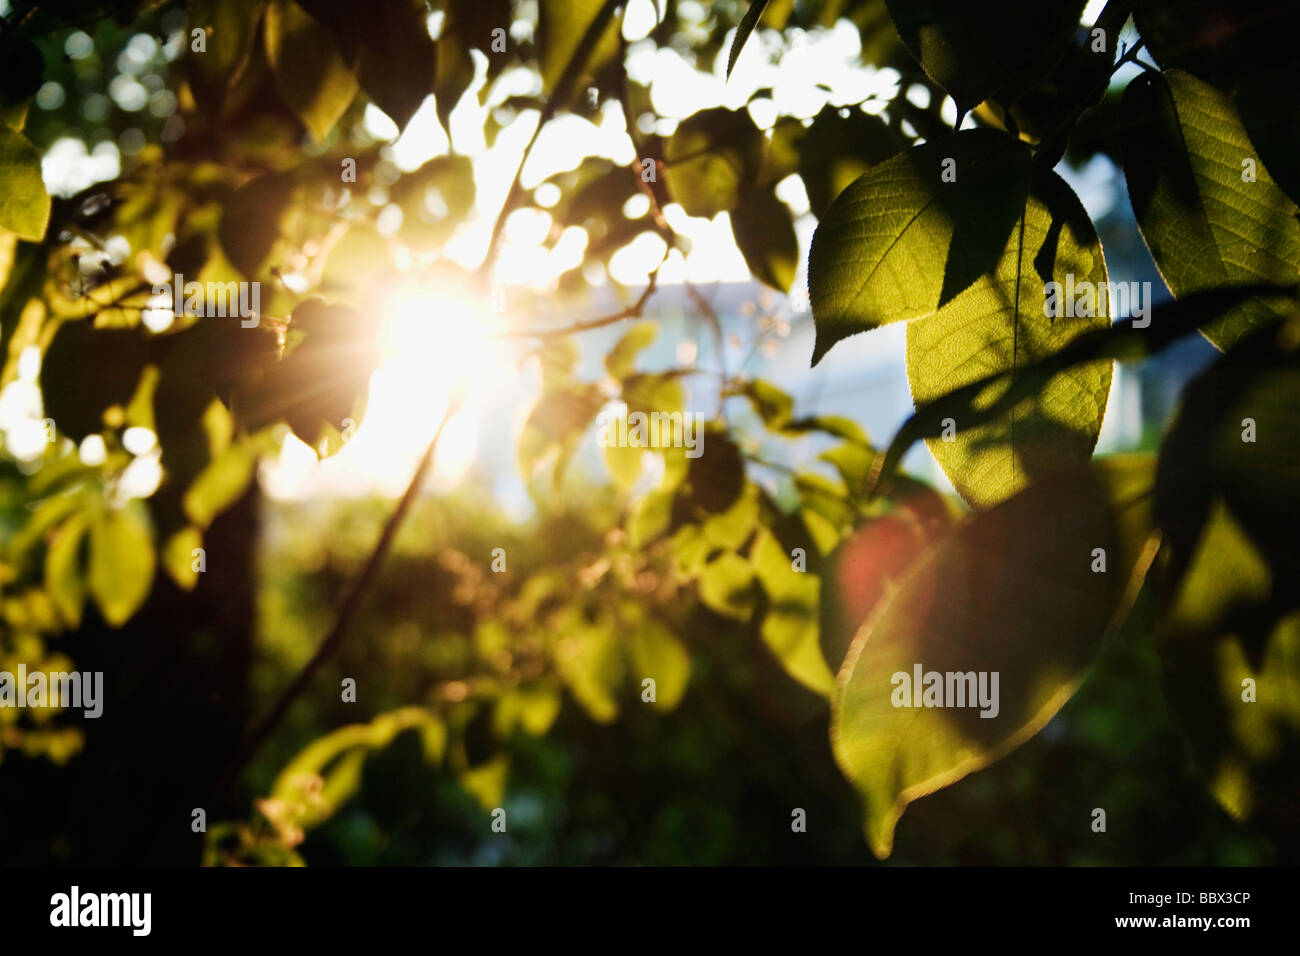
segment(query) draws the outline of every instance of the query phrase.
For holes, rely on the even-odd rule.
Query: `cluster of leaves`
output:
[[[563,688],[597,721],[613,720],[642,677],[656,678],[658,706],[672,708],[687,689],[691,655],[678,636],[683,595],[756,638],[797,682],[829,699],[831,739],[841,768],[863,796],[869,845],[884,857],[906,804],[994,761],[1040,730],[1077,689],[1103,641],[1148,580],[1160,599],[1158,631],[1171,700],[1223,804],[1240,819],[1293,827],[1297,606],[1283,583],[1294,577],[1297,379],[1297,160],[1294,61],[1279,45],[1297,24],[1284,3],[1253,19],[1220,0],[1110,2],[1094,30],[1079,29],[1083,0],[719,4],[692,23],[669,1],[649,40],[707,59],[727,53],[729,70],[752,33],[852,20],[863,37],[863,64],[898,67],[906,80],[888,103],[829,106],[808,120],[782,115],[763,130],[749,110],[703,109],[660,137],[649,91],[627,77],[618,2],[540,3],[530,40],[517,40],[507,0],[442,1],[436,39],[426,28],[429,6],[413,0],[192,0],[186,23],[204,51],[185,55],[178,84],[186,135],[165,149],[149,146],[119,180],[53,203],[41,183],[39,150],[23,135],[21,109],[0,130],[0,297],[7,382],[30,346],[42,352],[41,393],[58,432],[26,489],[33,517],[6,542],[6,589],[45,596],[56,626],[77,627],[88,595],[111,625],[125,624],[149,592],[158,559],[180,586],[194,586],[193,555],[210,523],[246,491],[258,460],[292,432],[326,455],[361,412],[377,339],[369,306],[406,260],[429,282],[451,283],[441,244],[474,207],[472,161],[452,153],[404,176],[357,127],[368,102],[404,127],[430,93],[443,126],[484,63],[482,97],[514,66],[535,70],[541,93],[510,97],[489,124],[518,109],[593,117],[607,100],[621,105],[638,160],[626,169],[596,158],[552,178],[551,222],[586,230],[588,263],[603,261],[647,231],[683,249],[663,210],[675,202],[690,216],[728,216],[737,245],[757,279],[788,293],[800,261],[793,216],[777,186],[798,175],[818,223],[807,264],[818,361],[842,338],[895,321],[907,322],[907,374],[919,411],[888,450],[877,450],[851,421],[796,416],[792,398],[770,382],[718,374],[718,405],[748,404],[757,423],[751,435],[721,412],[706,427],[699,457],[682,448],[604,449],[623,515],[604,552],[560,558],[477,602],[467,626],[477,662],[432,695],[318,739],[288,765],[260,806],[262,824],[215,828],[210,858],[292,861],[296,844],[355,791],[366,755],[410,729],[489,808],[504,787],[507,757],[470,762],[466,731],[485,713],[501,738],[517,725],[544,734]],[[559,495],[569,463],[603,407],[667,414],[686,411],[688,369],[637,370],[655,329],[638,324],[605,357],[606,381],[581,381],[574,342],[550,329],[539,338],[544,390],[520,437],[519,462],[540,500]],[[1111,124],[1141,233],[1176,301],[1145,328],[1112,322],[1105,291],[1075,318],[1048,317],[1047,286],[1108,288],[1098,230],[1055,167],[1077,136],[1094,135],[1098,116]],[[1145,355],[1197,328],[1226,354],[1190,389],[1157,457],[1091,461],[1108,400],[1113,359]],[[1000,714],[892,707],[890,675],[917,662],[935,670],[1003,674]],[[153,285],[177,275],[206,284],[261,283],[259,324],[179,315],[155,332]],[[157,436],[162,482],[145,503],[121,493],[131,427]],[[902,448],[924,436],[965,505],[893,474]],[[44,3],[41,16],[6,22],[2,42],[17,46],[103,15]],[[1114,107],[1117,44],[1131,15],[1151,56]],[[831,446],[809,467],[775,469],[759,448],[813,437]],[[378,229],[374,191],[404,212],[396,234]],[[73,445],[95,434],[107,450],[101,464],[83,464]],[[148,3],[113,7],[127,21],[156,14]],[[494,229],[527,197],[516,180]],[[1238,703],[1243,678],[1257,681],[1258,704]],[[127,242],[125,257],[102,251],[108,233]],[[623,213],[638,191],[650,201],[639,217]],[[918,85],[933,94],[921,108],[906,93]],[[944,96],[956,102],[958,123],[944,122]]]
[[[1049,285],[1106,288],[1106,266],[1096,232],[1071,189],[1049,168],[1060,158],[1059,135],[1019,131],[1016,117],[1043,104],[1031,91],[1061,75],[1076,77],[1054,122],[1066,135],[1099,92],[1078,77],[1108,75],[1118,31],[1077,31],[1079,4],[888,4],[903,41],[959,106],[1003,121],[934,139],[878,164],[843,191],[821,218],[810,256],[810,290],[817,331],[816,361],[841,338],[894,321],[907,321],[907,373],[919,409],[915,421],[956,489],[979,513],[910,568],[904,585],[868,615],[843,664],[832,709],[832,736],[840,763],[864,795],[867,837],[878,854],[888,854],[897,820],[908,803],[989,763],[1037,732],[1072,694],[1108,630],[1124,617],[1160,546],[1151,585],[1163,601],[1157,628],[1170,699],[1227,810],[1280,829],[1296,790],[1290,763],[1297,743],[1296,676],[1282,661],[1294,650],[1296,605],[1277,585],[1296,564],[1290,529],[1296,461],[1291,434],[1300,396],[1295,390],[1299,212],[1287,187],[1295,158],[1278,141],[1296,129],[1294,109],[1276,94],[1277,46],[1262,36],[1296,21],[1281,5],[1255,22],[1222,4],[1177,5],[1153,1],[1133,5],[1142,38],[1163,69],[1144,64],[1122,98],[1124,173],[1139,227],[1179,307],[1157,311],[1145,336],[1130,321],[1114,328],[1106,302],[1051,318]],[[1118,459],[1087,468],[1107,404],[1111,357],[1146,354],[1195,327],[1227,354],[1189,389],[1157,462]],[[961,711],[898,710],[887,695],[890,675],[919,660],[934,670],[1002,672],[1002,710],[994,720],[964,719]],[[936,427],[943,416],[957,431],[945,441]],[[1247,286],[1238,296],[1196,294]],[[1188,54],[1208,42],[1214,57]],[[1249,115],[1269,115],[1252,133]],[[1088,559],[1105,553],[1105,571]],[[1258,487],[1249,505],[1240,491]]]

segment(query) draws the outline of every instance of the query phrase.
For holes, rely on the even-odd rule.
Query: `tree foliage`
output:
[[[998,760],[1040,731],[1084,682],[1109,636],[1155,641],[1170,708],[1224,809],[1282,841],[1295,840],[1300,691],[1295,665],[1300,227],[1295,59],[1277,39],[1297,35],[1294,4],[1109,2],[1095,27],[1080,26],[1082,0],[868,0],[713,4],[695,21],[689,5],[663,1],[642,40],[725,77],[809,31],[847,20],[861,35],[861,67],[898,70],[893,96],[776,117],[761,89],[745,108],[712,107],[668,120],[629,72],[622,3],[455,0],[197,0],[120,3],[15,5],[0,34],[8,71],[0,105],[0,313],[5,384],[25,381],[20,356],[35,348],[49,443],[21,467],[21,516],[3,532],[3,660],[48,661],[54,637],[96,613],[110,628],[126,627],[159,587],[196,588],[195,553],[291,433],[327,458],[364,414],[369,374],[379,365],[377,301],[401,277],[491,300],[504,219],[518,208],[547,211],[553,247],[566,226],[584,230],[588,267],[651,233],[673,254],[687,245],[664,210],[727,220],[752,275],[781,294],[792,291],[805,252],[816,365],[846,337],[906,322],[906,376],[918,410],[888,447],[845,419],[809,415],[781,385],[724,368],[704,386],[698,369],[646,363],[656,324],[628,324],[595,373],[578,360],[583,332],[640,317],[656,291],[657,269],[618,315],[582,317],[590,269],[574,268],[557,280],[548,325],[524,307],[511,319],[543,381],[515,449],[555,551],[548,562],[485,578],[486,553],[447,568],[465,587],[464,618],[449,626],[473,651],[415,695],[312,741],[284,766],[247,821],[228,819],[210,830],[207,861],[296,862],[298,845],[358,791],[365,761],[407,732],[488,811],[502,804],[515,734],[546,735],[567,698],[596,722],[613,722],[645,700],[667,713],[689,694],[696,655],[684,636],[692,613],[739,632],[817,699],[843,777],[861,794],[867,843],[884,858],[907,805]],[[153,32],[180,11],[163,77],[176,107],[114,177],[74,195],[49,195],[40,168],[52,127],[27,109],[73,30]],[[449,153],[403,172],[361,123],[371,106],[405,129],[429,97],[444,129],[459,102],[490,103],[482,132],[490,143],[513,116],[621,116],[636,160],[590,157],[532,187],[517,173],[498,210],[476,194],[476,156],[453,136]],[[1117,360],[1141,359],[1198,330],[1223,353],[1187,390],[1156,454],[1093,460]],[[1103,240],[1057,164],[1102,150],[1119,159],[1138,228],[1174,300],[1142,325],[1114,312]],[[570,550],[562,526],[577,493],[571,464],[604,407],[673,414],[706,389],[715,408],[699,458],[678,447],[604,450],[610,486],[592,506],[607,533]],[[1000,712],[901,709],[891,701],[891,674],[924,669],[1001,674]],[[162,481],[145,499],[122,494],[132,428],[156,435]],[[12,722],[0,745],[69,760],[78,732]],[[924,437],[961,501],[897,472],[902,451]],[[494,225],[481,266],[460,266],[446,244],[475,213]],[[257,321],[216,308],[210,290],[259,283]],[[786,186],[798,180],[817,221],[810,248],[802,251]],[[176,275],[207,289],[188,315],[152,290]],[[1140,593],[1155,610],[1149,636],[1123,630]],[[1054,314],[1054,289],[1095,290]],[[94,435],[103,455],[78,453]]]

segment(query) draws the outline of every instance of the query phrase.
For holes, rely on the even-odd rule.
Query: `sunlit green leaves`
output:
[[[550,467],[556,484],[561,480],[569,459],[583,434],[591,424],[605,402],[605,398],[595,387],[587,386],[575,391],[555,390],[543,394],[530,413],[520,437],[518,455],[520,468],[525,477],[531,479],[542,467]]]
[[[617,379],[625,379],[633,373],[637,356],[654,341],[658,331],[657,323],[650,321],[644,321],[636,324],[624,334],[607,354],[604,361],[605,366],[610,375]]]
[[[889,12],[905,45],[931,78],[953,96],[961,110],[968,110],[991,96],[1009,102],[1044,76],[1062,56],[1079,23],[1085,0],[887,0]]]
[[[1284,578],[1300,573],[1295,541],[1300,534],[1300,510],[1294,502],[1300,476],[1300,357],[1293,337],[1283,330],[1262,332],[1241,343],[1187,387],[1178,412],[1162,447],[1157,488],[1158,510],[1175,549],[1186,559],[1214,502],[1224,504],[1266,561]]]
[[[754,182],[759,173],[763,158],[764,138],[746,111],[715,108],[694,113],[681,122],[667,144],[665,153],[667,185],[672,196],[690,216],[711,217],[719,212],[736,209],[741,200],[745,187]]]
[[[251,442],[245,439],[232,445],[217,456],[196,478],[186,491],[183,498],[183,508],[188,519],[201,529],[206,528],[217,515],[235,503],[244,492],[252,478],[257,458],[256,451]]]
[[[677,706],[686,690],[691,670],[690,655],[685,646],[660,622],[650,619],[642,624],[633,637],[633,654],[634,674],[639,682],[649,678],[655,681],[655,698],[651,705],[663,710],[672,710]]]
[[[593,720],[602,723],[613,721],[620,710],[618,693],[625,675],[626,663],[618,634],[609,620],[593,624],[580,621],[575,615],[556,648],[556,664],[558,672],[575,699]]]
[[[266,14],[265,31],[268,58],[273,69],[277,87],[287,103],[299,117],[317,142],[323,143],[354,97],[358,88],[356,75],[339,52],[332,32],[290,0],[272,0]]]
[[[888,322],[914,320],[908,331],[908,378],[918,405],[997,370],[1015,369],[1058,350],[1077,335],[1108,324],[1104,262],[1096,233],[1074,194],[1054,173],[1033,173],[1027,147],[993,131],[971,131],[918,147],[876,166],[841,194],[828,211],[814,237],[810,261],[810,292],[817,333],[814,364],[841,338]],[[1089,457],[1099,431],[1109,389],[1110,368],[1101,362],[1058,375],[1037,397],[995,422],[962,434],[962,422],[953,422],[949,440],[931,443],[931,448],[965,499],[982,506],[1006,498],[1036,474]],[[1045,316],[1050,282],[1067,289],[1087,282],[1095,289],[1092,304],[1079,317]]]
[[[192,526],[186,526],[171,534],[166,540],[160,550],[161,565],[175,584],[183,590],[190,591],[196,587],[199,579],[200,567],[196,562],[196,550],[201,548],[203,542],[200,530]]]
[[[1300,275],[1300,227],[1296,207],[1275,184],[1251,144],[1230,98],[1186,72],[1171,70],[1161,75],[1148,73],[1132,81],[1124,97],[1125,167],[1129,192],[1142,233],[1167,284],[1176,296],[1223,284],[1256,281],[1295,282]],[[1203,331],[1218,348],[1227,348],[1252,329],[1277,317],[1277,310],[1258,302],[1241,307]]]
[[[1297,786],[1300,749],[1300,612],[1296,608],[1293,572],[1281,573],[1266,561],[1227,507],[1216,501],[1207,513],[1199,537],[1186,541],[1174,557],[1176,567],[1186,567],[1171,595],[1159,630],[1165,692],[1174,720],[1186,733],[1214,797],[1235,819],[1257,823],[1276,833],[1295,833],[1295,822],[1289,811]]]
[[[812,361],[816,364],[836,342],[850,335],[896,321],[903,321],[930,315],[994,267],[1002,257],[1010,231],[1023,214],[1030,176],[1030,154],[1027,147],[1001,133],[976,129],[912,149],[876,166],[841,193],[827,212],[813,238],[809,263],[809,289],[817,337]]]
[[[325,821],[357,791],[365,758],[369,753],[386,747],[401,733],[409,729],[419,730],[426,758],[433,763],[440,762],[446,745],[447,727],[438,715],[422,707],[406,707],[379,716],[367,724],[347,725],[315,740],[300,752],[283,768],[273,784],[269,798],[259,801],[259,808],[276,827],[290,846],[300,842],[304,831]]]
[[[148,595],[155,571],[155,553],[152,532],[147,510],[142,503],[133,501],[120,508],[110,508],[103,511],[90,527],[90,548],[87,578],[89,590],[107,623],[114,627],[120,627],[132,616]]]
[[[1054,173],[1036,175],[1020,221],[1013,229],[997,267],[933,314],[910,324],[907,331],[907,374],[917,406],[1000,370],[1015,370],[1059,351],[1080,335],[1109,326],[1105,267],[1101,247],[1089,218],[1070,188]],[[1087,461],[1098,438],[1112,380],[1110,362],[1078,365],[1051,378],[1037,394],[994,421],[969,430],[954,420],[954,433],[927,441],[931,451],[964,499],[978,508],[1003,500],[1034,479],[1064,465]],[[1096,305],[1075,298],[1076,317],[1068,316],[1061,296],[1091,287]],[[1057,317],[1047,317],[1047,282],[1059,282]],[[987,401],[998,397],[991,389]]]
[[[753,613],[757,596],[754,567],[741,556],[730,552],[723,552],[710,562],[701,570],[699,578],[699,597],[703,604],[720,615],[740,621],[748,620]]]
[[[1089,470],[1062,472],[973,519],[924,556],[869,618],[856,637],[840,673],[832,707],[831,737],[836,759],[863,797],[866,836],[874,852],[883,858],[891,852],[895,827],[907,804],[993,762],[1040,730],[1072,695],[1107,628],[1131,591],[1132,573],[1145,548],[1144,521],[1121,520],[1146,510],[1141,493],[1151,487],[1150,461],[1125,459]],[[895,706],[896,674],[912,675],[918,665],[926,672],[999,674],[995,714],[982,718],[980,708]],[[1105,573],[1094,572],[1097,548],[1106,554]]]
[[[48,543],[45,561],[45,585],[56,608],[66,624],[74,628],[79,626],[86,593],[84,569],[86,563],[87,523],[84,515],[75,515],[61,525]]]
[[[808,688],[824,696],[829,696],[833,687],[833,676],[822,656],[818,642],[819,578],[805,569],[797,570],[792,556],[773,532],[764,529],[757,535],[752,548],[751,558],[756,576],[767,599],[760,629],[762,638],[790,675]]]
[[[50,213],[51,201],[41,177],[41,152],[20,133],[6,126],[0,125],[0,226],[16,234],[19,238],[36,242],[43,238]]]

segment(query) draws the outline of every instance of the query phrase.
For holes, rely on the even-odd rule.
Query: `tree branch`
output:
[[[219,800],[226,796],[259,748],[284,717],[292,704],[307,687],[319,669],[340,647],[364,599],[389,553],[397,531],[410,509],[434,460],[438,443],[447,424],[458,409],[461,401],[460,396],[453,396],[403,495],[385,524],[365,564],[341,599],[334,623],[312,657],[266,715],[247,736],[227,765],[214,791],[214,798]]]
[[[479,269],[480,276],[487,276],[495,264],[505,221],[517,201],[521,191],[520,182],[522,171],[545,125],[553,118],[561,103],[568,100],[582,69],[590,58],[601,35],[609,24],[617,9],[626,0],[605,0],[604,4],[590,24],[562,73],[553,93],[548,99],[539,118],[539,122],[521,157],[505,199],[494,222],[486,255]]]

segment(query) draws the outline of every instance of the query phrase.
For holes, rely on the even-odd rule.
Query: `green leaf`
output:
[[[313,741],[297,754],[278,774],[271,788],[271,803],[261,808],[276,822],[307,829],[324,822],[358,790],[361,780],[361,770],[368,753],[386,747],[400,734],[409,729],[419,729],[428,754],[431,741],[440,758],[440,741],[445,741],[446,727],[439,716],[425,708],[412,706],[379,715],[369,723],[344,726]]]
[[[728,79],[744,46],[767,6],[768,0],[751,0],[750,5],[739,25],[731,46],[725,75]]]
[[[655,340],[658,330],[658,323],[651,321],[644,321],[635,324],[619,340],[605,357],[605,368],[612,377],[622,380],[634,373],[637,356]]]
[[[826,105],[817,115],[808,130],[799,150],[799,174],[806,187],[812,212],[821,220],[835,198],[853,182],[879,164],[898,154],[905,146],[879,116],[869,115],[854,107],[846,111],[848,115],[841,115],[842,110]]]
[[[699,457],[687,458],[685,475],[681,480],[673,507],[674,518],[679,522],[706,520],[707,516],[726,512],[740,498],[745,486],[744,460],[740,450],[724,431],[717,429],[703,429],[696,434]],[[669,473],[674,467],[669,460]]]
[[[823,657],[819,645],[819,577],[813,573],[795,570],[792,557],[772,532],[764,530],[756,537],[752,553],[754,571],[767,597],[767,605],[760,628],[762,638],[790,676],[814,692],[829,698],[834,686],[834,678]]]
[[[747,397],[767,427],[774,430],[780,430],[789,425],[793,410],[794,400],[789,394],[774,384],[764,379],[752,379],[744,382],[739,389],[740,393]]]
[[[291,315],[291,332],[302,337],[282,358],[258,368],[258,374],[241,383],[232,411],[248,431],[253,432],[283,419],[300,439],[319,452],[322,438],[329,436],[329,428],[342,429],[344,418],[358,418],[368,390],[370,376],[380,362],[374,313],[363,314],[347,306],[312,298],[299,303]],[[251,335],[262,330],[231,328],[227,338],[237,338],[241,349],[259,349],[266,345]]]
[[[1214,502],[1222,501],[1272,568],[1284,578],[1300,575],[1296,543],[1300,538],[1300,507],[1296,507],[1300,480],[1300,358],[1294,339],[1271,329],[1247,338],[1187,386],[1178,411],[1162,445],[1157,483],[1157,509],[1175,550],[1188,554]]]
[[[407,244],[415,246],[432,246],[444,242],[472,210],[476,195],[472,161],[466,156],[450,155],[433,158],[414,171],[403,176],[393,186],[389,197],[403,209],[403,219],[398,235]]]
[[[870,447],[868,438],[862,427],[852,420],[842,416],[830,415],[812,416],[787,422],[781,428],[782,432],[790,434],[805,434],[815,431],[842,438],[855,443]]]
[[[537,40],[544,95],[550,96],[566,92],[558,88],[571,60],[580,59],[586,61],[575,64],[574,79],[593,75],[618,56],[620,23],[614,16],[614,7],[605,0],[567,0],[562,3],[542,3],[539,9]],[[601,29],[588,56],[582,56],[582,40],[593,24]],[[600,27],[598,21],[606,20],[606,26]]]
[[[644,456],[648,453],[646,449],[629,447],[611,443],[603,448],[604,458],[612,476],[618,486],[627,490],[633,488],[641,475]]]
[[[703,568],[699,578],[699,596],[704,605],[722,616],[741,621],[750,620],[756,604],[755,575],[753,566],[742,557],[734,553],[724,552]]]
[[[50,215],[51,200],[45,188],[41,174],[41,152],[20,133],[6,126],[0,125],[0,226],[14,233],[21,239],[37,242],[43,238]]]
[[[883,858],[891,853],[896,824],[909,803],[994,762],[1038,732],[1075,692],[1107,629],[1132,598],[1135,567],[1141,572],[1147,535],[1130,531],[1132,512],[1144,512],[1142,493],[1151,483],[1150,459],[1124,459],[1090,470],[1063,471],[970,521],[919,560],[898,588],[876,608],[857,635],[840,672],[832,705],[831,741],[837,761],[863,798],[866,837],[874,853]],[[925,672],[986,674],[986,690],[992,691],[992,674],[998,674],[997,695],[986,694],[990,707],[912,707],[902,696],[902,674],[910,680],[918,666]],[[1095,548],[1106,549],[1106,573],[1093,573]]]
[[[1064,53],[1079,24],[1085,0],[886,0],[889,12],[906,47],[932,79],[951,94],[964,113],[991,96],[1008,103],[1045,77]]]
[[[324,143],[335,125],[351,103],[358,89],[357,77],[339,52],[333,33],[290,0],[273,0],[267,11],[265,29],[268,58],[272,66],[277,87],[287,104],[298,116],[318,143]]]
[[[696,112],[682,121],[666,145],[665,152],[667,186],[673,198],[691,216],[711,218],[718,213],[736,209],[746,188],[756,181],[762,164],[765,140],[745,109],[733,111],[721,107]]]
[[[197,477],[185,492],[182,503],[186,517],[200,529],[207,528],[215,517],[235,503],[243,494],[253,477],[257,456],[251,442],[245,439],[233,444],[214,459]]]
[[[1028,398],[1037,397],[1054,376],[1084,364],[1113,360],[1130,361],[1152,357],[1177,340],[1208,325],[1228,310],[1256,298],[1285,302],[1295,298],[1297,286],[1254,284],[1210,289],[1166,302],[1153,309],[1149,321],[1139,328],[1131,318],[1081,335],[1062,350],[1049,355],[1014,373],[1005,368],[955,389],[919,407],[899,429],[873,472],[870,489],[873,494],[894,474],[905,452],[919,439],[940,437],[945,432],[947,418],[960,419],[967,428],[997,421]],[[989,402],[986,395],[996,387],[998,396]]]
[[[641,548],[667,531],[671,524],[674,499],[672,491],[656,490],[650,492],[637,502],[628,517],[628,530],[630,543],[635,547]]]
[[[640,625],[633,638],[633,659],[637,684],[646,678],[655,679],[655,699],[651,705],[668,712],[677,706],[685,692],[690,679],[691,665],[690,654],[683,644],[658,621],[649,620]]]
[[[1081,334],[1108,327],[1107,275],[1101,246],[1089,218],[1073,192],[1054,172],[1037,175],[1021,216],[994,271],[976,282],[937,312],[908,326],[906,354],[909,385],[918,406],[1000,370],[1017,370],[1060,351]],[[954,419],[955,434],[928,440],[929,448],[962,497],[974,507],[986,507],[1010,496],[1031,481],[1059,467],[1088,460],[1101,430],[1111,381],[1110,362],[1079,365],[1055,376],[1036,394],[994,421],[972,429]],[[1066,316],[1063,299],[1087,282],[1095,292],[1094,315]],[[1060,317],[1047,317],[1048,281],[1059,282]],[[984,402],[995,400],[1006,385],[988,390]]]
[[[843,480],[847,491],[853,495],[862,494],[875,467],[877,454],[873,449],[856,442],[844,442],[822,453],[818,458],[832,464]]]
[[[190,83],[195,99],[206,114],[217,117],[222,114],[227,94],[247,70],[257,29],[267,5],[266,0],[190,0],[188,23],[189,29],[204,29],[205,52],[195,52],[189,49],[191,40],[188,30],[185,36],[186,49],[183,59],[189,72]]]
[[[854,637],[870,614],[898,584],[922,553],[951,530],[952,522],[946,512],[934,520],[929,520],[935,509],[918,500],[892,513],[872,519],[843,541],[827,559],[821,585],[820,612],[820,647],[827,663],[837,669],[842,665]],[[936,496],[934,492],[927,492],[923,497]]]
[[[389,116],[400,129],[404,128],[423,102],[426,95],[434,92],[437,74],[436,48],[427,28],[427,9],[423,0],[376,0],[355,6],[357,19],[364,28],[359,40],[362,44],[358,65],[360,85],[375,104]]]
[[[163,567],[171,578],[182,590],[191,591],[197,586],[200,572],[194,567],[195,556],[193,551],[202,547],[203,541],[201,530],[192,526],[186,526],[172,534],[165,543],[161,554]]]
[[[618,691],[624,676],[624,662],[618,634],[607,624],[583,624],[576,622],[566,632],[556,649],[556,662],[561,677],[576,700],[592,719],[601,724],[615,720],[619,710]]]
[[[730,213],[735,240],[750,270],[756,278],[784,293],[788,293],[794,281],[798,265],[799,253],[798,241],[789,209],[771,190],[747,190]]]
[[[800,172],[800,163],[806,152],[803,145],[808,132],[799,119],[788,116],[779,117],[769,132],[758,182],[758,187],[774,187],[787,177]]]
[[[499,738],[506,739],[517,725],[532,736],[542,736],[546,734],[558,716],[562,705],[562,695],[553,680],[545,680],[512,688],[498,697],[493,713],[493,729]]]
[[[109,407],[126,405],[134,394],[146,365],[147,355],[146,344],[139,329],[95,328],[91,319],[65,321],[58,328],[42,360],[40,378],[45,414],[54,419],[59,431],[76,441],[103,429],[103,414]]]
[[[1158,629],[1164,693],[1173,720],[1185,733],[1214,797],[1235,820],[1254,825],[1280,840],[1294,838],[1297,828],[1292,810],[1300,776],[1300,611],[1296,610],[1294,575],[1275,573],[1225,506],[1217,501],[1209,512],[1199,539],[1186,543],[1191,548],[1175,554],[1175,565],[1188,567],[1178,579]]]
[[[281,219],[292,198],[292,177],[285,175],[267,175],[255,178],[237,188],[222,205],[222,216],[218,229],[218,237],[225,257],[246,276],[254,277],[259,274],[280,234]]]
[[[724,511],[709,516],[698,526],[703,540],[712,548],[738,551],[749,538],[759,519],[759,491],[756,485],[746,484],[742,493],[730,507]]]
[[[1144,74],[1131,82],[1124,96],[1124,160],[1130,198],[1142,233],[1162,276],[1175,296],[1237,282],[1295,282],[1300,254],[1300,226],[1296,207],[1274,183],[1257,155],[1229,97],[1187,73],[1173,69],[1164,75]],[[1225,350],[1251,330],[1276,319],[1280,313],[1266,303],[1255,302],[1239,308],[1204,330],[1207,339]],[[1243,182],[1243,161],[1254,162],[1256,182]]]
[[[1023,215],[1031,172],[1031,157],[1028,147],[1000,132],[974,129],[917,147],[877,165],[838,196],[814,233],[809,260],[809,291],[816,332],[814,366],[836,342],[850,335],[896,321],[904,321],[932,314],[996,266],[1014,226]],[[956,176],[955,181],[944,182],[945,170]]]
[[[121,627],[144,602],[150,590],[155,570],[155,550],[147,509],[139,501],[132,501],[122,508],[106,510],[90,527],[89,589],[107,623],[113,627]]]
[[[84,577],[87,523],[83,516],[75,515],[60,525],[49,544],[46,554],[44,572],[46,590],[67,627],[74,629],[79,627],[86,594],[86,583]]]
[[[606,401],[604,397],[594,385],[573,391],[556,390],[544,393],[531,411],[520,436],[518,452],[520,469],[526,479],[532,478],[542,466],[550,463],[553,467],[553,481],[559,483],[569,456]]]

